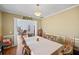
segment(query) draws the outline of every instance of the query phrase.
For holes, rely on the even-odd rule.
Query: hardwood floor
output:
[[[4,50],[4,55],[16,55],[16,51],[17,47],[10,47],[12,48],[8,48]]]

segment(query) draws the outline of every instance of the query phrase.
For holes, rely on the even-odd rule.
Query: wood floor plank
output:
[[[16,51],[17,47],[10,47],[12,48],[8,48],[4,50],[4,55],[16,55]]]

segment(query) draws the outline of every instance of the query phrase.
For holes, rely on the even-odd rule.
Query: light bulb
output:
[[[35,14],[34,12],[35,16],[40,16],[42,14],[39,12],[35,12]]]

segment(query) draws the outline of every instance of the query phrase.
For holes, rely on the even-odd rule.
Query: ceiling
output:
[[[39,18],[39,17],[36,17],[34,14],[36,6],[36,4],[0,4],[0,10],[6,12],[16,14],[18,15],[29,16],[36,18]],[[40,7],[42,15],[40,17],[45,17],[50,16],[48,15],[54,14],[64,9],[68,8],[75,5],[71,4],[40,4]]]

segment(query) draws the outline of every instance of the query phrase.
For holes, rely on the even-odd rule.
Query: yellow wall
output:
[[[0,11],[0,36],[2,33],[2,15]]]
[[[14,30],[13,26],[14,28],[14,22],[13,24],[14,20],[14,17],[21,18],[23,17],[21,16],[20,16],[8,13],[4,12],[2,12],[2,33],[3,35],[10,34],[11,33],[12,35]]]
[[[74,36],[79,37],[79,7],[76,7],[71,9],[56,15],[52,16],[50,16],[46,18],[41,21],[42,25],[42,27],[44,31],[45,32],[49,34],[58,35],[63,35],[67,36],[76,35]]]

